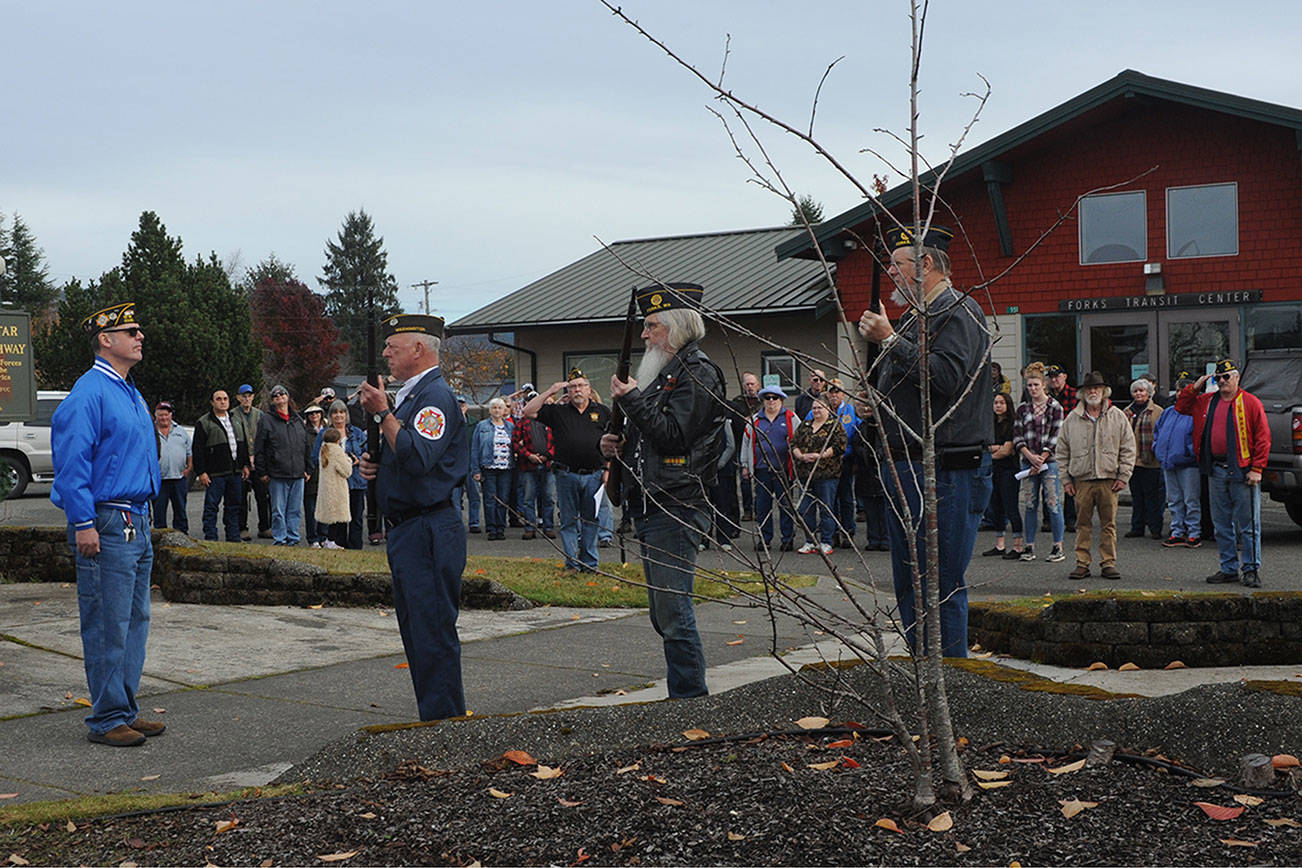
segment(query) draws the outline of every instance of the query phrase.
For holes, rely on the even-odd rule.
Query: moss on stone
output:
[[[1274,693],[1280,695],[1295,697],[1302,697],[1302,680],[1296,681],[1287,681],[1247,680],[1244,684],[1244,688],[1251,691]]]

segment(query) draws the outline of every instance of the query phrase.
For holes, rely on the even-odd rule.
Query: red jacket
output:
[[[1230,426],[1234,436],[1227,438],[1227,444],[1234,445],[1239,469],[1263,473],[1269,457],[1271,441],[1269,426],[1263,406],[1258,398],[1240,389],[1232,400]],[[1209,469],[1211,458],[1202,456],[1205,428],[1213,398],[1220,400],[1218,391],[1198,395],[1191,383],[1178,394],[1175,406],[1177,412],[1192,415],[1194,421],[1193,447],[1200,466]]]

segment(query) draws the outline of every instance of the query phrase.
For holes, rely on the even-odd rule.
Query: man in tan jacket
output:
[[[1100,522],[1100,538],[1099,547],[1102,578],[1114,580],[1121,578],[1116,565],[1116,511],[1119,491],[1127,485],[1132,473],[1136,456],[1135,437],[1125,413],[1110,402],[1111,390],[1099,372],[1091,371],[1078,387],[1079,402],[1064,420],[1056,450],[1056,458],[1066,494],[1074,497],[1077,508],[1076,566],[1067,577],[1080,580],[1090,576],[1092,524],[1093,512],[1097,509]]]

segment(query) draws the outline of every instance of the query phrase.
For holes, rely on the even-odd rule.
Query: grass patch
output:
[[[1268,692],[1297,698],[1302,697],[1302,683],[1284,681],[1248,680],[1244,682],[1244,688],[1251,691]]]
[[[588,573],[565,573],[562,558],[470,556],[467,560],[464,579],[493,579],[537,604],[572,607],[637,608],[647,605],[644,574],[639,562],[601,564],[602,571],[620,578]],[[315,565],[337,574],[389,573],[388,563],[383,549],[343,550],[324,550],[296,547],[290,549],[245,543],[201,542],[203,550],[215,556],[287,560]],[[721,579],[698,577],[695,590],[699,596],[710,599],[723,599],[744,592],[763,594],[764,587],[758,573],[725,570]],[[785,575],[778,578],[790,587],[810,587],[817,583],[817,577],[810,575]]]
[[[79,797],[65,800],[36,802],[8,806],[0,810],[0,827],[8,829],[46,823],[82,820],[141,811],[152,811],[177,807],[205,805],[300,794],[308,791],[303,783],[256,787],[220,793],[153,793],[131,792]]]
[[[994,681],[1015,684],[1019,689],[1036,692],[1079,696],[1090,699],[1103,700],[1142,698],[1139,694],[1110,692],[1090,685],[1059,682],[1022,670],[983,660],[968,658],[945,658],[945,665],[980,675]]]

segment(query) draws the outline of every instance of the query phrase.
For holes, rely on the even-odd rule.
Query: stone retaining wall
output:
[[[1190,667],[1302,663],[1302,594],[1285,592],[1260,592],[1247,595],[1232,593],[1181,594],[1149,598],[1097,593],[1059,600],[1037,610],[1034,603],[973,603],[970,608],[969,638],[985,650],[1056,665],[1084,667],[1099,660],[1112,668],[1130,662],[1144,668],[1160,668],[1178,659]]]
[[[392,589],[389,573],[337,574],[315,565],[281,559],[216,554],[197,546],[191,538],[176,532],[154,531],[155,558],[152,580],[169,602],[229,605],[291,605],[392,606]],[[11,582],[75,582],[75,566],[62,528],[0,528],[0,579]],[[461,606],[465,608],[511,609],[531,608],[533,604],[496,581],[463,578]]]

